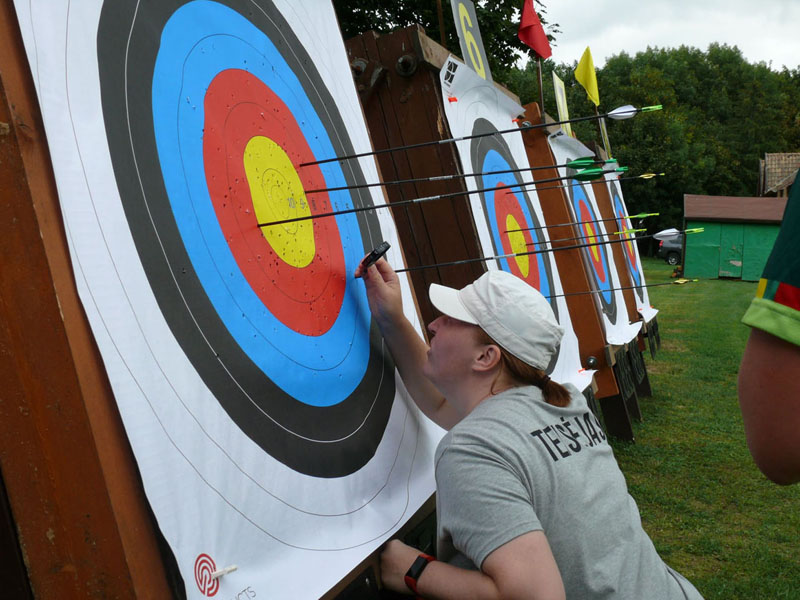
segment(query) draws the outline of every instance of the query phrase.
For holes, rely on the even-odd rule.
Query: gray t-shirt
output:
[[[659,600],[703,599],[693,585],[663,562],[642,527],[637,505],[628,493],[626,483],[600,425],[577,388],[567,385],[572,397],[570,406],[561,408],[546,404],[538,387],[515,388],[486,399],[442,438],[436,453],[438,536],[438,558],[464,568],[476,568],[498,547],[529,531],[544,530],[565,585],[567,598],[584,599],[613,598]]]

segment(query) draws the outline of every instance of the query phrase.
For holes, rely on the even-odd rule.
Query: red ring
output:
[[[303,335],[319,336],[327,332],[336,320],[344,298],[346,277],[343,251],[335,218],[315,219],[313,223],[315,254],[310,264],[301,268],[288,264],[274,251],[258,227],[243,160],[245,146],[255,136],[268,137],[284,150],[294,165],[316,159],[291,111],[277,95],[255,76],[243,70],[229,69],[217,74],[206,92],[203,149],[207,186],[221,228],[239,268],[255,293],[270,312],[289,328]],[[326,182],[318,166],[300,168],[298,174],[304,189],[326,188]],[[308,197],[311,215],[331,212],[328,194],[320,193]]]
[[[528,227],[532,225],[525,217],[518,199],[515,194],[509,192],[507,186],[494,191],[494,199],[495,217],[502,244],[504,254],[514,253],[509,240],[509,236],[505,232],[506,216],[511,215],[521,227]],[[527,277],[523,277],[516,260],[515,256],[507,260],[511,273],[518,277],[536,289],[540,290],[540,277],[539,258],[537,254],[529,254],[523,257],[529,260],[529,268]],[[529,230],[521,231],[524,237],[528,251],[534,251],[532,236]],[[506,186],[504,182],[499,182],[497,186]]]
[[[581,222],[582,234],[587,242],[590,242],[589,236],[593,237],[597,242],[599,237],[595,229],[593,221],[594,217],[592,212],[584,200],[579,203],[580,209],[579,221]],[[597,258],[594,258],[594,254],[591,247],[587,247],[588,254],[595,272],[599,278],[599,282],[606,283],[606,274],[602,260],[603,254],[600,246],[597,246]],[[585,232],[588,228],[589,233]]]

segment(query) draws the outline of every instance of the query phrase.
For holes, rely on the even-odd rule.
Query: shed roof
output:
[[[766,153],[764,160],[764,192],[773,192],[780,188],[780,184],[789,177],[795,174],[800,166],[800,153]]]
[[[768,189],[767,188],[766,193],[778,193],[790,187],[794,182],[798,171],[795,171]]]
[[[713,196],[684,194],[684,215],[686,219],[700,219],[714,221],[739,221],[769,223],[781,223],[787,199],[786,197],[745,197]]]

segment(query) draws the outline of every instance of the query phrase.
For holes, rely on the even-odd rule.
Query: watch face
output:
[[[416,593],[416,581],[424,570],[428,563],[435,559],[424,554],[420,554],[409,569],[405,577],[408,578],[413,579],[414,583],[414,590]]]

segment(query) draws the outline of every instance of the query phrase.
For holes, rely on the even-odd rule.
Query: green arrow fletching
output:
[[[598,167],[594,168],[588,168],[581,171],[573,175],[573,178],[582,181],[589,181],[603,176],[606,172],[603,168]]]

